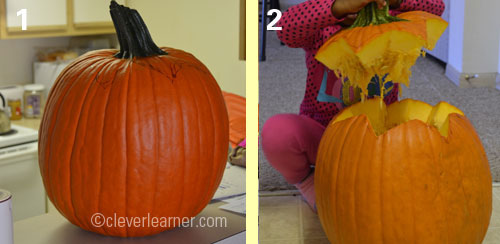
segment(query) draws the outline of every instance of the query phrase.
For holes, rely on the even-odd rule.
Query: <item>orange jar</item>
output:
[[[8,101],[8,105],[10,109],[10,119],[13,120],[18,120],[22,119],[22,115],[21,108],[22,106],[21,99],[13,100],[9,99]]]

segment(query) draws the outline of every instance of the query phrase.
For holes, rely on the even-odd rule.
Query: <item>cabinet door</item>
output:
[[[96,0],[73,0],[74,14],[73,20],[76,27],[95,27],[112,25],[112,20],[110,16],[109,9],[110,1]],[[125,0],[116,0],[120,4],[125,4]]]
[[[66,0],[42,0],[44,1],[36,0],[6,0],[6,21],[8,31],[14,31],[21,30],[22,22],[22,16],[17,16],[17,12],[22,9],[26,9],[27,11],[26,17],[27,21],[27,30],[43,30],[64,29],[67,25],[67,11]]]

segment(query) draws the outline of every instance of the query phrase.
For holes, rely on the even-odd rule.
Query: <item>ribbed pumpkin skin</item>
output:
[[[323,227],[331,243],[338,244],[375,244],[379,243],[390,244],[415,243],[420,244],[478,244],[482,242],[489,224],[492,208],[492,185],[489,165],[483,147],[470,122],[466,117],[456,114],[450,114],[449,137],[444,139],[436,128],[418,120],[412,120],[391,129],[377,137],[365,115],[356,116],[342,121],[330,124],[322,139],[318,153],[315,176],[315,185],[318,213]]]
[[[193,56],[180,50],[162,48],[169,55],[129,59],[120,59],[113,57],[117,50],[100,50],[83,55],[67,67],[58,78],[48,98],[39,133],[39,165],[48,196],[57,209],[72,223],[84,229],[106,235],[127,237],[151,235],[172,228],[143,228],[95,227],[90,223],[93,213],[101,213],[107,217],[113,217],[115,213],[120,217],[183,217],[194,217],[208,204],[220,183],[227,159],[228,137],[228,115],[220,88],[207,68]]]

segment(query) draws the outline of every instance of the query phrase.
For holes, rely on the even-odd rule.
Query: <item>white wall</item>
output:
[[[499,39],[499,48],[498,59],[499,57],[498,64],[498,71],[497,71],[498,73],[496,79],[496,87],[499,91],[500,89],[500,36]]]
[[[457,72],[462,72],[463,62],[463,54],[464,46],[463,48],[464,30],[465,4],[465,0],[452,0],[448,6],[445,7],[450,9],[449,32],[449,38],[448,65],[451,65]]]
[[[63,47],[68,45],[69,37],[61,37],[59,38],[47,38],[27,39],[5,40],[0,40],[0,85],[30,83],[33,81],[32,69],[36,54],[36,47]]]
[[[500,8],[500,1],[496,0],[452,0],[447,8],[450,8],[450,31],[449,48],[448,65],[446,71],[446,75],[456,84],[462,86],[485,86],[489,87],[496,86],[500,90],[500,14],[497,13]],[[470,82],[466,82],[465,77],[473,74],[478,74],[479,76]]]
[[[129,6],[138,10],[148,26],[154,40],[159,46],[166,46],[184,50],[193,54],[209,68],[223,90],[245,96],[245,62],[239,60],[239,1],[233,0],[195,1],[177,0],[128,0]]]
[[[464,44],[463,53],[463,73],[494,73],[498,72],[499,61],[499,57],[500,25],[500,16],[499,12],[500,8],[500,0],[470,0],[465,2]]]
[[[500,37],[499,35],[499,40],[498,45],[499,49],[498,58],[499,58],[498,63],[498,73],[500,73]]]

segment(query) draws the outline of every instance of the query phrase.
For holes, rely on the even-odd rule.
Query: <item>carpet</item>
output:
[[[443,64],[431,57],[418,59],[416,64],[412,69],[411,83],[410,88],[403,88],[403,98],[411,98],[420,100],[434,105],[440,101],[446,101],[462,110],[471,121],[475,127],[487,153],[494,181],[500,182],[500,107],[500,91],[493,88],[460,88],[453,84],[444,74],[445,68]],[[261,130],[265,121],[274,114],[283,113],[298,113],[300,104],[304,94],[306,78],[305,55],[303,49],[295,49],[280,45],[275,32],[268,31],[267,50],[267,60],[259,63],[259,130]],[[261,191],[271,191],[293,189],[295,188],[288,184],[279,173],[272,168],[267,161],[259,144],[259,183]]]

